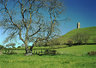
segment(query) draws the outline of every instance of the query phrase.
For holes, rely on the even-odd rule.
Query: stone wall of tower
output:
[[[77,29],[81,28],[80,27],[80,22],[78,22],[77,25]]]

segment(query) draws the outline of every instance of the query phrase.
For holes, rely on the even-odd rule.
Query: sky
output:
[[[60,28],[61,26],[62,35],[70,31],[71,30],[76,29],[77,25],[77,22],[80,22],[80,26],[81,28],[88,27],[96,26],[96,0],[62,0],[63,4],[64,2],[65,8],[64,17],[72,19],[70,20],[72,21],[67,21],[61,22],[64,24],[61,24]]]
[[[62,15],[61,16],[61,20],[65,20],[64,21],[60,21],[60,23],[59,27],[61,31],[61,35],[63,35],[70,31],[74,29],[76,29],[77,25],[77,22],[80,22],[80,26],[81,28],[90,27],[96,26],[96,0],[61,0],[64,5],[65,10],[64,11]],[[0,27],[0,43],[1,45],[3,41],[7,35],[6,34],[2,34],[2,30]],[[67,22],[66,19],[69,19]]]

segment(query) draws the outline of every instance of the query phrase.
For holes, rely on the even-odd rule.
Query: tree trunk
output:
[[[33,53],[29,51],[28,47],[29,46],[25,47],[25,52],[26,50],[25,56],[31,56],[32,54]]]
[[[25,54],[28,54],[28,47],[25,47]]]
[[[33,46],[30,47],[30,51],[28,48],[28,46],[26,42],[25,45],[25,56],[31,56],[32,54],[32,50]]]
[[[31,54],[34,46],[34,43],[30,48]]]
[[[28,54],[28,48],[27,41],[25,41],[25,54]]]

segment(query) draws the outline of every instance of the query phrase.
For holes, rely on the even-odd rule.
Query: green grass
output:
[[[75,46],[64,48],[57,49],[56,48],[57,52],[62,53],[62,55],[53,55],[55,56],[47,55],[40,56],[36,55],[30,56],[25,56],[21,53],[25,52],[22,50],[17,50],[18,54],[10,55],[5,55],[7,54],[0,55],[0,68],[92,68],[96,67],[96,56],[89,56],[86,54],[90,51],[96,51],[96,45],[83,45],[81,46]]]
[[[96,51],[96,45],[80,45],[78,46],[74,46],[65,48],[57,49],[57,51],[61,54],[68,54],[80,56],[85,55],[89,52],[92,51]]]
[[[81,57],[83,56],[78,56],[66,55],[62,55],[48,56],[49,55],[45,56],[37,56],[39,55],[30,56],[16,55],[4,55],[0,56],[0,58],[3,58],[1,59],[0,60],[0,67],[3,68],[92,68],[96,67],[96,56],[85,56]]]
[[[80,33],[85,33],[86,36],[86,34],[90,35],[90,37],[88,41],[88,43],[94,43],[93,39],[96,38],[96,27],[89,27],[85,28],[75,29],[69,32],[57,39],[61,44],[65,43],[72,37],[74,37],[72,36],[79,32]]]

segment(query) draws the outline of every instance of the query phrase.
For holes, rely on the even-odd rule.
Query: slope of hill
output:
[[[96,38],[96,27],[89,27],[85,28],[75,29],[69,32],[57,39],[60,43],[60,44],[64,44],[65,43],[73,36],[77,33],[84,33],[86,35],[87,33],[90,37],[88,41],[88,43],[96,43],[92,40],[95,38]]]

